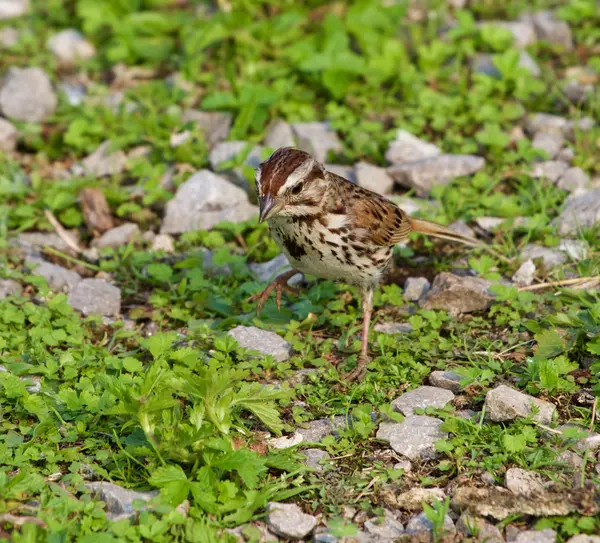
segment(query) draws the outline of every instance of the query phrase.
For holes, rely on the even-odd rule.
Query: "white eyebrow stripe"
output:
[[[280,188],[277,193],[278,195],[282,194],[288,190],[302,180],[311,171],[314,166],[316,161],[311,157],[309,157],[292,172],[287,178],[284,184]]]

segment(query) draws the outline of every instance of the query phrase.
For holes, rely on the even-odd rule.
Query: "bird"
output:
[[[362,305],[363,319],[361,348],[356,367],[343,377],[347,383],[364,379],[369,361],[368,352],[368,337],[373,306],[373,296],[392,257],[393,248],[397,243],[405,241],[411,233],[423,234],[472,246],[481,245],[478,240],[462,235],[434,222],[411,217],[393,202],[383,196],[359,186],[336,174],[326,170],[324,165],[307,152],[291,147],[283,147],[274,151],[268,159],[259,164],[255,171],[255,182],[259,208],[259,223],[267,222],[272,237],[293,268],[278,276],[262,292],[251,297],[250,302],[257,302],[257,316],[272,292],[276,291],[276,305],[280,311],[282,293],[300,294],[298,290],[288,285],[288,280],[299,272],[318,277],[357,286],[362,293]]]

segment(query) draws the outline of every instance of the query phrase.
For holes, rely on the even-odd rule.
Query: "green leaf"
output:
[[[564,346],[562,339],[556,330],[548,329],[539,333],[534,336],[537,343],[537,348],[535,356],[537,358],[551,358],[563,352]]]
[[[152,486],[160,487],[173,482],[177,482],[188,481],[187,477],[182,468],[178,465],[168,465],[170,466],[161,467],[154,471],[148,481]]]
[[[213,465],[222,469],[230,471],[235,470],[241,477],[248,488],[252,489],[256,488],[258,484],[259,476],[267,470],[264,459],[252,451],[247,449],[238,449],[227,453],[216,461]]]
[[[517,453],[521,452],[525,449],[526,443],[526,436],[521,434],[513,435],[506,433],[502,437],[502,441],[505,448],[509,453]]]
[[[164,333],[159,333],[152,336],[145,341],[145,346],[151,353],[155,359],[168,352],[178,336],[175,332],[166,332]]]

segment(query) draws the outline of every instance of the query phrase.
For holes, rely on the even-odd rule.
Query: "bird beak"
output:
[[[261,200],[259,202],[260,211],[259,222],[261,223],[278,213],[281,209],[281,204],[275,200],[271,195],[267,195],[259,199]]]

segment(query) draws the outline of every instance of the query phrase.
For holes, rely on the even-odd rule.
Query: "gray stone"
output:
[[[477,53],[471,58],[470,62],[471,70],[477,73],[483,74],[496,79],[502,79],[502,74],[494,63],[494,55],[483,53]],[[519,66],[525,69],[536,77],[540,75],[541,71],[538,65],[532,57],[525,51],[521,51],[519,57]]]
[[[15,126],[7,120],[0,118],[0,152],[13,152],[16,148],[18,137],[18,132]]]
[[[505,385],[501,385],[487,392],[485,400],[486,415],[487,419],[496,422],[502,422],[514,420],[520,417],[526,418],[531,416],[534,421],[547,425],[551,421],[556,409],[552,403],[538,399],[511,388]],[[532,405],[536,407],[537,413],[533,413]]]
[[[263,282],[271,281],[277,276],[287,270],[291,269],[291,266],[285,255],[279,254],[278,256],[268,262],[260,263],[254,263],[249,265],[250,269],[259,280]]]
[[[410,277],[406,279],[403,292],[403,298],[408,301],[416,302],[424,295],[430,290],[431,284],[426,278],[422,277]]]
[[[596,223],[600,222],[600,189],[596,189],[579,194],[570,196],[566,201],[565,207],[559,219],[559,231],[560,235],[568,235],[577,234],[580,229],[593,227]]]
[[[295,446],[303,442],[303,437],[300,433],[296,432],[288,436],[283,436],[276,438],[271,438],[267,440],[268,444],[274,449],[280,450],[290,448]]]
[[[545,132],[538,132],[533,139],[532,146],[543,151],[547,154],[549,159],[552,159],[556,157],[563,145],[564,141],[564,137],[561,133]]]
[[[126,245],[136,238],[140,236],[140,231],[139,226],[135,223],[126,223],[106,231],[101,237],[93,241],[91,245],[101,249],[109,247],[116,248]]]
[[[424,460],[433,459],[437,457],[438,453],[435,448],[435,443],[439,440],[448,438],[448,434],[440,430],[443,421],[433,417],[421,415],[407,415],[402,423],[381,423],[377,432],[376,437],[389,442],[394,451],[405,456],[411,460],[415,460],[419,459]]]
[[[589,252],[589,244],[585,241],[581,240],[569,239],[562,239],[559,244],[558,249],[566,253],[568,257],[574,260],[580,260],[588,258]]]
[[[559,152],[556,157],[557,160],[566,163],[570,163],[574,160],[575,154],[574,150],[569,147],[563,147]]]
[[[394,165],[399,164],[404,164],[419,161],[437,156],[441,154],[440,148],[433,144],[420,139],[407,131],[398,129],[395,140],[391,141],[385,154],[385,158],[389,163]]]
[[[352,166],[337,164],[324,164],[326,171],[330,172],[343,178],[355,184],[356,184],[356,177],[354,169]]]
[[[490,25],[501,27],[511,32],[514,38],[513,43],[516,48],[523,49],[530,45],[534,44],[537,40],[536,33],[532,23],[528,21],[511,21],[493,20],[482,24],[479,26]]]
[[[416,162],[391,166],[388,171],[397,183],[408,188],[414,188],[418,196],[425,196],[434,186],[445,185],[455,178],[472,174],[482,169],[485,165],[485,159],[481,157],[472,155],[439,155]]]
[[[315,469],[318,473],[324,470],[323,462],[330,459],[330,455],[325,451],[321,449],[312,448],[301,451],[306,457],[305,464],[309,467]]]
[[[2,27],[0,30],[0,47],[9,48],[17,44],[19,40],[20,36],[19,32],[16,28],[10,27]]]
[[[298,148],[309,153],[318,161],[322,163],[326,162],[329,152],[338,153],[342,151],[342,145],[336,132],[330,128],[329,123],[317,122],[306,122],[302,123],[295,123],[291,125],[294,134],[298,142]]]
[[[333,417],[314,420],[303,424],[297,430],[301,435],[304,442],[311,442],[318,443],[325,437],[331,435],[335,435],[338,430],[347,427],[347,422],[344,416],[335,416]]]
[[[472,228],[470,228],[463,220],[459,219],[448,225],[449,229],[462,235],[475,239],[476,235]]]
[[[531,496],[540,493],[544,491],[544,486],[542,477],[535,472],[529,471],[519,468],[509,468],[505,475],[505,484],[506,488],[515,494],[527,496]]]
[[[584,453],[587,451],[590,453],[596,453],[600,448],[600,433],[592,432],[587,436],[577,441],[574,447],[578,452]]]
[[[466,512],[463,512],[457,521],[456,528],[460,535],[474,538],[474,541],[481,543],[503,543],[504,539],[500,530],[482,517],[472,515]]]
[[[524,531],[517,535],[515,539],[515,543],[555,543],[557,535],[555,531],[551,529],[546,529],[542,530],[532,530]]]
[[[38,267],[33,270],[33,275],[38,275],[44,277],[46,280],[50,289],[57,292],[67,292],[82,280],[81,276],[77,273],[71,270],[66,269],[58,265],[47,262],[42,262]]]
[[[481,228],[489,232],[493,232],[495,230],[507,220],[505,218],[488,216],[484,216],[475,219],[476,224]]]
[[[247,220],[256,215],[258,211],[257,207],[250,204],[246,192],[223,178],[207,170],[200,170],[179,187],[174,198],[167,203],[165,216],[161,228],[161,233],[175,234],[202,229],[210,229],[220,222],[224,221],[239,222]]]
[[[386,169],[362,161],[356,164],[355,169],[356,183],[360,186],[368,190],[384,195],[391,193],[393,188],[394,182],[390,175],[387,173]]]
[[[579,534],[574,536],[567,540],[567,543],[600,543],[600,536],[589,535],[583,534]]]
[[[260,329],[253,326],[238,326],[228,332],[239,344],[240,346],[253,351],[257,351],[265,356],[270,355],[274,357],[277,361],[284,361],[289,359],[292,348],[290,344],[274,332]]]
[[[270,502],[267,507],[268,514],[267,517],[267,523],[271,531],[281,536],[292,539],[301,539],[307,536],[316,527],[317,521],[314,516],[306,514],[295,504],[287,504]]]
[[[373,328],[374,331],[390,335],[394,335],[398,334],[409,333],[412,331],[412,326],[408,323],[385,322],[376,324]]]
[[[523,286],[527,286],[532,284],[534,280],[536,271],[536,267],[532,260],[530,259],[523,262],[518,269],[512,276],[511,280],[518,285]]]
[[[578,167],[571,167],[566,170],[557,182],[557,187],[569,192],[573,192],[583,190],[589,188],[590,184],[590,177],[585,171]]]
[[[62,81],[59,86],[61,90],[67,99],[68,103],[73,106],[78,106],[82,104],[87,94],[87,88],[83,85],[73,84],[66,81]]]
[[[568,164],[562,161],[556,160],[550,160],[537,163],[534,165],[530,175],[534,178],[542,178],[547,179],[553,183],[556,183],[564,174],[569,168]]]
[[[534,244],[528,244],[522,249],[520,257],[522,261],[541,259],[545,268],[549,270],[567,261],[567,256],[562,252],[558,250],[545,247]]]
[[[223,141],[215,145],[209,154],[209,161],[212,169],[217,170],[224,163],[235,159],[242,151],[248,147],[248,142],[244,141]],[[251,148],[243,163],[254,168],[258,167],[262,160],[261,155],[262,147],[256,146]]]
[[[19,17],[28,13],[30,8],[30,4],[29,0],[0,0],[0,20],[9,19]]]
[[[525,69],[535,77],[539,77],[541,74],[541,70],[539,66],[533,58],[529,53],[525,51],[521,51],[519,59],[519,66]]]
[[[568,120],[564,129],[564,134],[568,139],[573,140],[578,132],[585,132],[590,130],[596,126],[596,122],[593,118],[589,117],[582,117],[575,120]]]
[[[379,519],[377,518],[367,520],[363,526],[365,531],[378,541],[380,540],[389,541],[393,541],[401,535],[403,534],[404,530],[402,523],[397,520],[387,509],[384,517]]]
[[[191,122],[196,124],[200,132],[202,132],[209,147],[212,147],[218,143],[224,141],[228,136],[231,129],[232,119],[231,114],[218,112],[206,112],[193,109],[187,109],[182,114],[182,122],[187,123]]]
[[[166,253],[174,253],[174,239],[170,235],[166,234],[158,234],[152,242],[151,251],[163,251]]]
[[[51,247],[62,252],[67,252],[70,250],[68,246],[59,235],[53,232],[25,232],[19,234],[15,241],[17,245],[23,248],[28,252],[37,252],[45,247]],[[70,232],[71,236],[74,233]]]
[[[446,272],[442,272],[436,276],[429,292],[418,302],[423,309],[438,309],[445,310],[454,315],[484,310],[490,306],[495,297],[489,292],[490,282],[480,278],[472,277],[460,277]]]
[[[47,47],[57,58],[61,62],[65,64],[71,64],[77,61],[91,58],[95,56],[96,52],[94,45],[85,39],[83,35],[78,31],[74,29],[65,29],[49,37],[47,41]]]
[[[85,173],[90,176],[101,177],[107,177],[120,174],[125,168],[127,160],[126,154],[121,149],[111,150],[111,141],[108,140],[103,143],[91,154],[84,159],[81,164]]]
[[[435,500],[444,501],[446,496],[443,490],[437,487],[429,488],[423,488],[416,486],[407,491],[400,494],[396,497],[396,503],[399,509],[409,511],[423,511],[423,503],[432,504]]]
[[[0,114],[12,120],[39,123],[45,121],[54,114],[57,106],[57,98],[49,78],[43,70],[37,67],[25,68],[12,67],[8,69],[0,86]]]
[[[583,104],[589,101],[593,95],[596,86],[592,84],[583,84],[575,80],[568,80],[563,85],[562,90],[568,99],[575,104]]]
[[[571,451],[566,450],[556,456],[556,461],[562,463],[563,463],[574,470],[580,471],[583,468],[584,464],[583,458],[577,454]]]
[[[71,290],[68,297],[68,301],[73,308],[80,311],[85,315],[99,314],[105,316],[109,316],[118,315],[120,311],[121,299],[121,293],[120,289],[102,280],[96,279],[83,279],[74,286]]]
[[[454,393],[459,393],[463,388],[460,383],[465,378],[451,371],[443,371],[435,370],[429,376],[429,383],[435,387],[448,390]]]
[[[564,134],[564,133],[568,126],[569,122],[566,118],[557,115],[545,113],[535,113],[528,116],[525,122],[525,127],[528,132],[533,135],[539,132]]]
[[[570,51],[574,46],[572,34],[569,25],[565,22],[556,18],[550,10],[544,10],[522,18],[525,21],[530,20],[533,24],[537,36],[539,40],[543,40],[555,44],[560,45]]]
[[[20,296],[22,292],[22,288],[20,284],[16,281],[12,279],[0,279],[0,299],[3,299],[9,296]]]
[[[85,485],[96,498],[104,502],[106,506],[105,510],[108,518],[113,521],[135,517],[136,513],[133,506],[135,502],[147,502],[158,495],[158,491],[144,492],[133,491],[114,484],[102,481],[85,483]]]
[[[413,415],[415,409],[424,409],[431,407],[440,409],[444,407],[454,399],[454,395],[451,391],[441,388],[430,386],[420,386],[413,390],[404,393],[396,399],[392,401],[392,406],[394,410],[406,415]]]
[[[264,141],[264,145],[273,149],[274,150],[285,147],[294,147],[296,146],[292,129],[289,123],[281,120],[278,120],[270,126],[268,130]]]
[[[425,513],[421,513],[411,518],[407,525],[406,530],[406,534],[431,533],[433,530],[433,523],[426,517]],[[445,535],[453,535],[456,533],[456,529],[452,520],[449,515],[446,515],[444,519],[443,531]]]
[[[396,470],[403,470],[405,474],[406,473],[410,473],[412,471],[413,467],[411,462],[408,459],[404,459],[394,464],[393,468]]]

